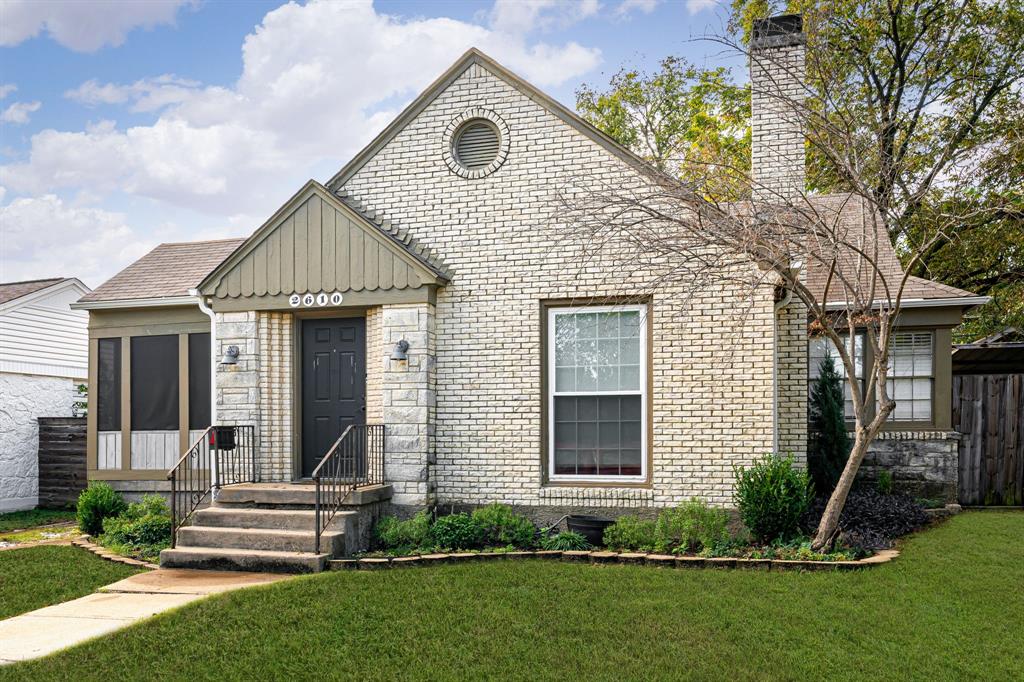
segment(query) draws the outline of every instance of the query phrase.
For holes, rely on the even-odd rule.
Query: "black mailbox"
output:
[[[225,451],[235,450],[236,446],[236,430],[234,426],[216,426],[210,431],[209,438],[209,446],[213,449]]]

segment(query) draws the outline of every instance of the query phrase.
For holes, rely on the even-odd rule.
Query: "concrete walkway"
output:
[[[162,612],[220,592],[276,582],[292,576],[276,574],[168,569],[137,574],[102,588],[96,593],[64,603],[47,607],[0,621],[0,665],[41,657],[101,635],[115,631]]]

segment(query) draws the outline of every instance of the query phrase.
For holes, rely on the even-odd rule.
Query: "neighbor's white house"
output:
[[[207,483],[208,447],[219,438],[210,425],[235,425],[238,444],[218,465],[220,481],[259,483],[222,490],[218,505],[239,504],[243,508],[201,510],[162,559],[167,565],[283,567],[312,571],[324,564],[310,555],[330,528],[313,526],[313,506],[342,502],[316,497],[308,481],[326,465],[373,486],[374,495],[344,498],[348,507],[388,500],[393,510],[506,502],[537,518],[555,518],[565,511],[644,512],[698,497],[717,505],[730,505],[734,468],[771,451],[790,451],[802,462],[806,449],[809,348],[806,312],[768,287],[751,297],[747,288],[723,283],[694,296],[681,284],[650,287],[652,274],[614,262],[585,263],[558,208],[558,193],[582,173],[605,174],[605,180],[636,179],[639,159],[558,103],[477,50],[471,50],[443,74],[373,141],[324,184],[311,180],[246,239],[161,245],[75,304],[90,313],[90,380],[97,409],[89,410],[88,475],[131,493],[170,490],[169,469],[181,491]],[[949,330],[976,298],[920,280],[917,293],[928,316],[908,315],[907,349],[915,398],[905,422],[892,427],[916,440],[924,432],[946,444],[949,427]],[[753,99],[754,175],[762,185],[780,191],[804,184],[804,142],[801,129],[774,112],[769,98]],[[801,88],[804,42],[798,18],[762,28],[754,89]],[[817,203],[851,231],[863,223],[863,203],[832,195]]]
[[[52,278],[0,284],[0,512],[34,508],[38,500],[38,417],[74,417],[74,403],[82,399],[76,390],[87,378],[88,350],[88,313],[71,309],[70,305],[91,290],[76,278]]]

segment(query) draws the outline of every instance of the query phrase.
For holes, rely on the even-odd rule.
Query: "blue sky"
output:
[[[724,30],[725,8],[711,0],[354,0],[302,3],[195,0],[49,0],[0,0],[0,279],[4,281],[53,276],[77,276],[93,287],[160,242],[248,235],[309,177],[324,181],[389,122],[398,111],[470,46],[478,47],[570,107],[581,83],[602,84],[623,65],[651,68],[666,54],[682,55],[703,66],[728,65],[742,78],[742,63],[724,57],[717,46],[693,38]]]

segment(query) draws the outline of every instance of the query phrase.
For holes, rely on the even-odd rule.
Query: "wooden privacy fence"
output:
[[[953,427],[962,434],[959,449],[959,500],[962,505],[1024,505],[1024,374],[953,376]]]
[[[39,476],[39,507],[61,508],[77,502],[78,495],[87,486],[86,455],[86,418],[39,418],[39,447],[38,454]]]

